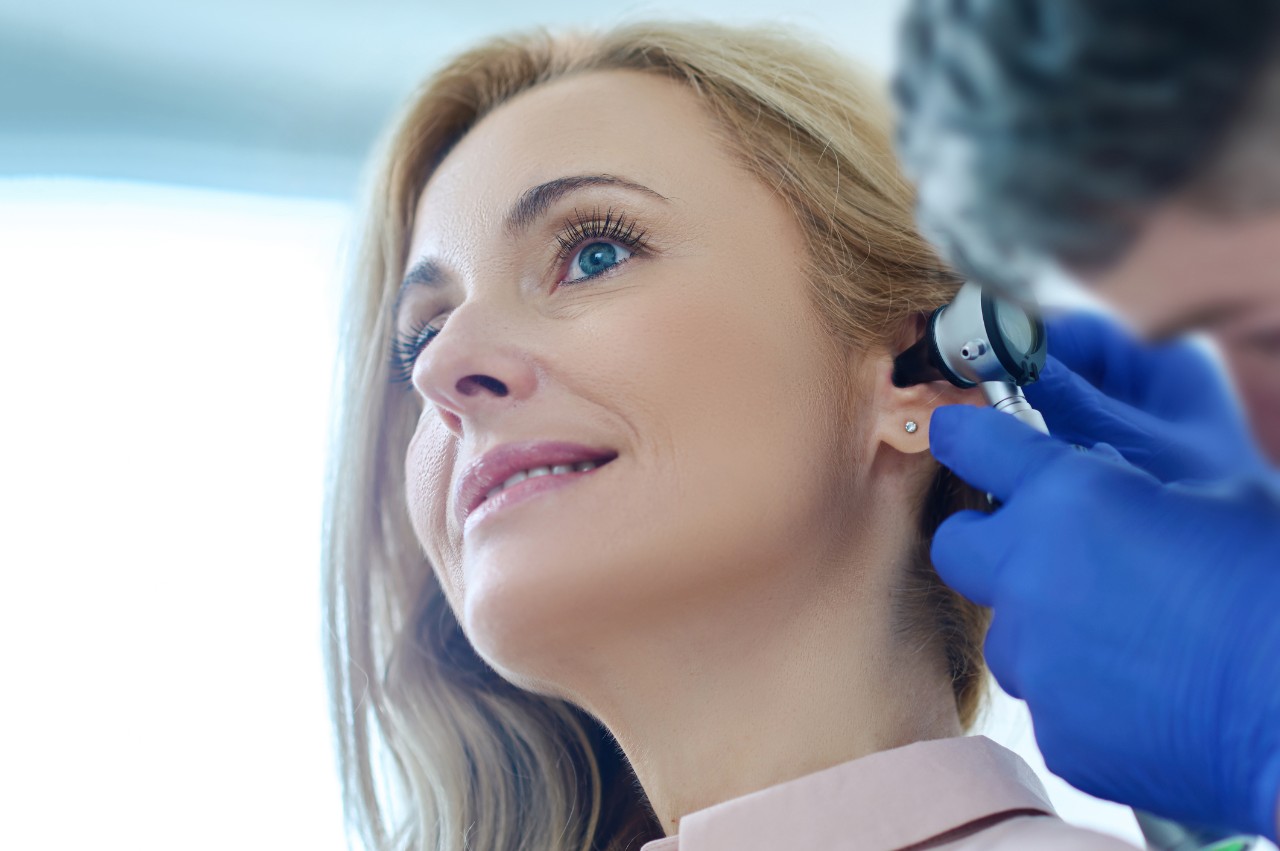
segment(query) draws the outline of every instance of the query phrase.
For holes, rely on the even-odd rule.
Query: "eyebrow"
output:
[[[505,228],[508,233],[514,235],[526,230],[558,200],[580,189],[596,186],[606,186],[626,189],[645,194],[665,202],[670,200],[649,187],[617,176],[605,174],[590,174],[561,177],[535,186],[525,191],[512,206],[505,219]],[[411,267],[402,282],[392,308],[392,317],[398,316],[400,306],[408,290],[416,286],[437,287],[444,281],[445,273],[438,263],[428,258],[422,258]]]
[[[417,261],[411,268],[402,281],[391,311],[392,320],[398,317],[401,304],[409,290],[416,286],[424,286],[430,288],[438,287],[445,277],[443,271],[437,262],[429,258],[424,258]]]
[[[512,207],[507,216],[505,225],[508,232],[514,234],[526,229],[543,214],[554,203],[569,194],[583,188],[595,186],[608,186],[627,189],[645,194],[665,202],[669,199],[646,186],[617,176],[605,174],[593,174],[562,177],[540,184],[525,191]]]
[[[1201,309],[1182,317],[1176,317],[1171,321],[1150,330],[1146,336],[1150,342],[1157,343],[1167,342],[1190,333],[1201,332],[1210,333],[1230,321],[1248,312],[1250,304],[1238,302]]]

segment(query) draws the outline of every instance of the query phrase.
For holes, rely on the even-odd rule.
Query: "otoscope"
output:
[[[945,379],[961,389],[979,386],[990,405],[1047,434],[1048,430],[1043,417],[1030,404],[1020,388],[1038,379],[1046,359],[1047,337],[1043,323],[1030,307],[996,294],[971,279],[960,287],[953,302],[933,310],[922,338],[895,358],[892,379],[897,388]]]

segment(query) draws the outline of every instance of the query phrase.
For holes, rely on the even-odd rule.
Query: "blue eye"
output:
[[[587,244],[571,258],[566,283],[583,280],[596,276],[625,261],[633,255],[631,250],[611,242],[598,241]]]

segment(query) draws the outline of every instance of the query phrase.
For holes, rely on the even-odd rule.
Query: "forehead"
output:
[[[610,174],[643,184],[674,200],[685,201],[724,193],[724,182],[742,181],[743,175],[730,158],[719,129],[687,85],[657,75],[632,71],[592,71],[561,78],[526,91],[489,113],[455,147],[431,176],[420,200],[414,229],[415,254],[446,234],[496,229],[510,204],[524,189],[568,175]]]

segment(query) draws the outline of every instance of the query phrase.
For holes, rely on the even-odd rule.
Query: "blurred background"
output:
[[[331,751],[320,654],[319,575],[320,513],[339,289],[363,164],[382,127],[419,79],[451,53],[490,33],[529,26],[598,26],[655,16],[784,23],[807,28],[883,73],[891,67],[900,0],[795,0],[621,4],[299,0],[40,0],[0,0],[0,348],[4,393],[0,430],[0,571],[0,633],[5,679],[0,707],[0,847],[34,849],[116,845],[135,849],[346,848]],[[1138,842],[1140,836],[1127,809],[1085,797],[1044,771],[1024,707],[1000,694],[983,732],[1022,753],[1041,775],[1064,817]]]

